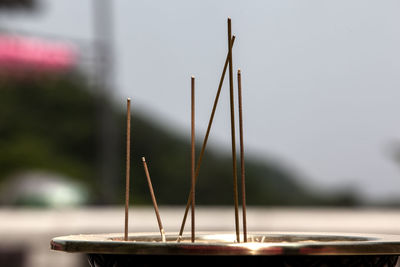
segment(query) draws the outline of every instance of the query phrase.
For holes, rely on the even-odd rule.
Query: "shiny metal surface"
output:
[[[159,233],[139,233],[129,234],[129,241],[123,241],[123,233],[112,234],[78,235],[55,237],[51,242],[51,249],[60,251],[71,252],[106,254],[156,255],[400,255],[400,235],[386,235],[335,233],[289,232],[248,232],[248,243],[235,243],[236,236],[232,233],[216,232],[208,232],[206,233],[196,233],[196,243],[191,243],[189,234],[181,242],[177,242],[177,235],[166,235],[167,241],[162,243]]]

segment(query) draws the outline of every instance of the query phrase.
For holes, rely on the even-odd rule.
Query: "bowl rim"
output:
[[[321,232],[290,232],[256,231],[248,233],[248,242],[235,242],[236,235],[231,232],[196,232],[196,243],[190,243],[190,235],[184,235],[182,241],[177,242],[178,235],[166,234],[167,242],[161,242],[160,234],[154,232],[130,233],[128,242],[123,240],[123,233],[85,234],[62,236],[53,238],[50,243],[52,250],[75,253],[98,254],[119,254],[142,255],[259,255],[269,256],[278,255],[400,255],[400,235],[349,233]]]

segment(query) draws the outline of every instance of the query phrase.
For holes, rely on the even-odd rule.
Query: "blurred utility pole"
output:
[[[119,191],[116,190],[118,155],[118,135],[116,122],[112,105],[113,90],[115,85],[114,80],[113,35],[113,0],[92,0],[93,8],[93,20],[95,59],[94,69],[95,87],[96,92],[99,97],[97,100],[98,104],[99,136],[99,147],[98,154],[99,158],[98,175],[100,191],[100,195],[98,199],[102,204],[115,204],[115,193]]]

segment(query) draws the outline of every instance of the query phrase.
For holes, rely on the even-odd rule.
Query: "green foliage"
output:
[[[62,173],[78,179],[89,180],[93,174],[93,167],[95,155],[95,147],[94,132],[96,128],[95,115],[95,108],[93,94],[82,88],[84,80],[76,74],[70,76],[46,77],[39,79],[4,79],[0,85],[0,179],[18,170],[35,169],[46,169]]]
[[[0,181],[16,171],[37,169],[54,171],[84,182],[91,188],[93,196],[97,194],[100,184],[97,179],[98,153],[98,131],[99,123],[97,113],[98,102],[103,100],[95,92],[88,89],[85,79],[76,73],[65,75],[35,79],[3,79],[0,85]],[[150,204],[151,201],[141,160],[142,155],[146,157],[158,204],[185,205],[190,187],[190,148],[189,139],[177,135],[147,119],[133,108],[132,129],[132,183],[132,201],[136,204]],[[353,205],[357,201],[349,195],[344,195],[340,199],[323,197],[310,192],[296,182],[294,175],[281,167],[268,162],[262,162],[252,159],[249,155],[246,171],[247,204],[252,205]],[[233,205],[232,180],[232,164],[230,155],[218,154],[210,146],[205,154],[196,189],[196,202],[201,205]],[[115,183],[117,190],[109,193],[119,204],[123,203],[125,183],[125,135],[120,138],[117,158],[119,169],[110,183]],[[125,132],[125,107],[112,108],[119,134]],[[91,204],[99,204],[94,196]],[[197,151],[200,151],[200,144],[197,144]]]

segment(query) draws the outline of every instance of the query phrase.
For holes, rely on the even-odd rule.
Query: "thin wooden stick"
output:
[[[128,227],[129,207],[129,203],[130,171],[130,144],[131,116],[130,103],[131,99],[127,97],[127,113],[126,124],[127,122],[126,129],[126,182],[125,203],[125,223],[124,236],[124,240],[127,241],[128,239]]]
[[[228,53],[226,59],[224,66],[223,71],[221,75],[217,92],[215,98],[213,106],[208,125],[206,133],[203,142],[199,157],[197,161],[195,177],[195,182],[196,184],[199,173],[202,160],[208,140],[209,135],[213,121],[220,94],[224,79],[229,60],[229,58]],[[182,236],[186,221],[192,198],[192,191],[190,191],[184,214],[179,233],[178,240],[179,242],[182,238]],[[235,36],[233,36],[232,39],[232,47],[233,45],[235,40]]]
[[[245,178],[245,174],[244,153],[243,130],[243,120],[242,99],[242,94],[241,75],[241,71],[239,68],[237,73],[238,87],[238,94],[239,116],[239,121],[240,143],[240,154],[241,174],[241,178],[242,200],[242,204],[243,236],[244,242],[247,242],[247,229],[246,208],[246,197]]]
[[[191,240],[193,244],[195,241],[195,78],[193,75],[191,78],[191,190],[192,194],[191,209]]]
[[[166,242],[166,239],[164,230],[161,220],[158,207],[155,196],[151,181],[150,175],[148,169],[146,162],[145,157],[142,157],[142,160],[145,172],[147,179],[148,184],[152,200],[156,215],[160,232],[161,234],[162,242]]]
[[[231,42],[231,20],[232,19],[228,18],[228,38],[229,60],[229,77],[230,93],[231,127],[232,160],[233,166],[233,187],[234,195],[235,217],[235,222],[237,242],[239,243],[240,241],[239,220],[238,199],[237,176],[236,148],[235,133],[235,129],[234,106],[234,101],[233,78],[233,70]]]

